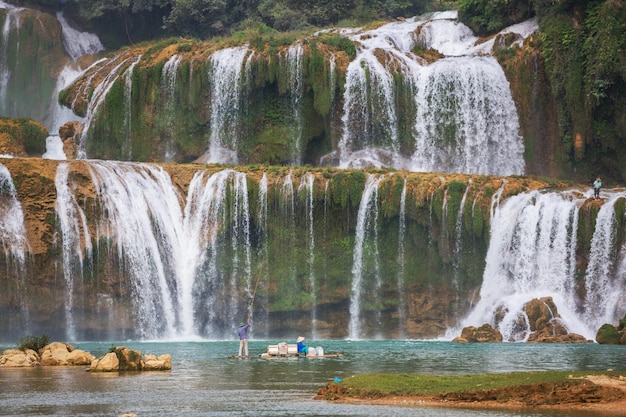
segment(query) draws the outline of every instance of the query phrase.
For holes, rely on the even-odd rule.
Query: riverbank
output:
[[[509,410],[534,409],[581,410],[597,412],[607,416],[623,415],[626,405],[626,371],[586,372],[560,372],[522,372],[518,373],[451,376],[370,374],[353,376],[341,382],[329,382],[319,390],[316,398],[341,403],[362,403],[395,406],[418,407],[438,407],[472,409],[494,409]]]

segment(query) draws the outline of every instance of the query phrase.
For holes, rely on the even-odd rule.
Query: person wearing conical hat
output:
[[[297,343],[297,350],[298,354],[303,354],[305,357],[308,353],[308,347],[304,345],[303,341],[306,339],[302,336],[299,336],[296,341]]]

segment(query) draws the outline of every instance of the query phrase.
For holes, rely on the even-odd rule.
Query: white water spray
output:
[[[281,54],[281,65],[285,66],[288,77],[288,88],[291,105],[291,118],[292,122],[290,142],[289,141],[291,163],[295,165],[300,165],[302,160],[302,98],[304,89],[303,80],[303,70],[302,70],[304,50],[302,44],[298,42],[288,48],[283,57]]]
[[[178,70],[182,61],[182,55],[175,54],[164,65],[162,70],[161,77],[162,106],[163,128],[162,139],[165,143],[165,161],[172,161],[175,155],[174,143],[173,142],[176,133],[174,129],[175,117],[175,110],[178,103],[175,96]]]
[[[70,57],[75,60],[83,55],[90,54],[95,54],[105,49],[97,35],[85,32],[81,32],[71,27],[71,26],[64,17],[63,12],[59,11],[56,15],[57,19],[61,24],[62,30],[63,46]]]
[[[74,314],[74,300],[75,288],[82,283],[85,259],[89,259],[92,249],[90,234],[87,224],[87,217],[74,196],[72,186],[69,182],[69,166],[65,163],[58,165],[55,181],[57,196],[55,203],[55,211],[61,234],[63,263],[63,271],[66,289],[65,306],[66,333],[70,340],[76,340],[76,330]]]
[[[314,182],[315,178],[312,173],[306,173],[301,179],[300,185],[298,189],[299,193],[304,194],[306,210],[306,218],[308,229],[308,257],[307,262],[309,271],[308,276],[310,288],[311,306],[311,338],[316,339],[317,304],[315,267],[314,269],[315,259],[314,216],[313,218],[314,208]]]
[[[358,212],[352,271],[352,278],[350,308],[350,319],[348,331],[349,338],[354,340],[361,337],[362,311],[361,299],[364,291],[365,282],[367,278],[373,278],[375,290],[380,287],[380,273],[378,263],[378,244],[377,240],[378,220],[378,187],[384,176],[377,177],[369,174],[365,184]],[[372,258],[373,264],[365,265],[368,258]],[[372,269],[366,269],[367,265]]]
[[[585,281],[587,285],[587,294],[582,312],[577,307],[575,256],[579,208],[586,199],[569,192],[549,193],[535,191],[508,198],[503,204],[494,201],[491,222],[491,236],[479,302],[460,327],[481,325],[487,323],[499,327],[505,341],[525,341],[529,335],[529,328],[520,329],[520,319],[525,317],[523,310],[525,304],[533,299],[551,296],[558,307],[562,322],[569,332],[580,334],[589,339],[593,339],[597,328],[605,322],[614,322],[619,298],[614,294],[621,294],[624,287],[624,277],[609,278],[609,272],[613,267],[610,256],[614,217],[613,204],[621,195],[616,195],[603,205],[598,216]],[[457,335],[460,329],[453,329],[449,336]],[[500,322],[495,321],[496,313],[501,315]]]
[[[201,159],[205,163],[225,163],[236,164],[238,160],[237,153],[237,145],[240,133],[241,114],[242,105],[248,99],[246,90],[248,74],[246,62],[246,56],[253,56],[247,45],[238,47],[226,48],[215,52],[210,56],[211,68],[210,78],[211,88],[211,132],[208,151]]]
[[[77,154],[78,159],[83,159],[87,158],[86,143],[86,139],[91,127],[91,124],[99,108],[104,102],[108,93],[116,80],[126,71],[132,72],[133,68],[141,59],[141,55],[133,57],[125,57],[123,53],[111,58],[111,65],[104,66],[98,71],[94,72],[92,78],[97,75],[100,71],[108,71],[104,77],[103,81],[98,84],[91,95],[86,92],[82,92],[84,96],[91,96],[87,110],[87,114],[85,118],[86,122],[79,140]],[[85,85],[90,86],[92,82],[86,82]],[[100,63],[104,61],[97,61]]]
[[[416,171],[459,172],[498,175],[522,174],[524,170],[523,147],[516,110],[504,72],[495,59],[489,56],[491,50],[475,46],[476,38],[467,27],[457,21],[455,11],[430,15],[427,20],[410,19],[403,22],[394,22],[366,32],[353,31],[349,36],[358,46],[357,58],[348,66],[344,96],[343,133],[338,145],[340,167],[388,166]],[[397,108],[396,74],[404,81],[403,90],[414,91],[415,102],[414,131],[411,137],[402,141],[412,143],[412,154],[407,153],[407,144],[401,145]],[[413,53],[413,47],[419,43],[424,49],[435,48],[445,57],[431,64]],[[537,25],[527,24],[507,28],[504,32],[515,32],[527,37]]]

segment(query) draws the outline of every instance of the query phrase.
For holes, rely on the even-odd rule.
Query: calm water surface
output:
[[[585,413],[476,411],[337,404],[311,400],[318,388],[336,377],[344,379],[354,374],[372,372],[424,374],[457,374],[544,370],[626,370],[626,347],[593,344],[577,345],[542,344],[462,344],[434,341],[321,341],[309,345],[324,346],[326,353],[342,352],[345,357],[334,359],[311,359],[267,360],[256,357],[277,340],[257,341],[251,340],[250,345],[251,360],[228,359],[229,355],[237,354],[238,341],[75,343],[76,347],[92,352],[96,356],[103,356],[112,345],[132,347],[146,353],[172,353],[173,367],[172,372],[116,373],[97,374],[85,372],[85,368],[64,368],[0,369],[0,416],[115,416],[125,413],[134,413],[141,417],[158,416],[445,416],[455,417],[484,416],[566,416],[587,417],[595,414]]]

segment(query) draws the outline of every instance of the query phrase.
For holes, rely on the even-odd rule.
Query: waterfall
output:
[[[236,164],[238,159],[237,154],[237,145],[241,129],[242,105],[247,99],[247,93],[245,89],[249,76],[248,71],[243,71],[250,67],[245,61],[246,56],[253,57],[247,45],[237,47],[227,48],[214,52],[209,59],[211,63],[210,81],[211,87],[211,131],[208,150],[201,160],[208,163],[225,163]]]
[[[292,128],[290,142],[289,144],[290,148],[291,163],[295,165],[300,165],[302,161],[302,99],[304,88],[302,66],[304,50],[302,44],[298,42],[288,48],[283,57],[281,54],[281,65],[285,67],[285,71],[288,77],[288,89],[291,105],[291,112]]]
[[[0,241],[6,259],[15,261],[18,268],[24,267],[26,255],[30,250],[24,226],[24,215],[20,204],[17,198],[17,192],[15,188],[11,174],[5,166],[0,163]]]
[[[7,12],[2,29],[2,36],[0,46],[0,114],[7,115],[14,111],[8,107],[8,87],[11,76],[11,70],[8,52],[11,28],[19,28],[20,24],[19,11],[24,9],[18,8],[0,1],[0,8],[6,9]],[[15,54],[16,60],[19,55],[19,35],[16,41]]]
[[[348,35],[357,45],[358,53],[347,69],[342,122],[343,132],[337,148],[341,167],[390,166],[414,171],[457,172],[496,175],[524,174],[523,147],[516,110],[504,72],[486,45],[475,46],[477,39],[466,26],[456,21],[456,12],[443,12],[429,16],[427,20],[412,19],[387,24],[375,29],[362,32],[355,30]],[[396,110],[399,104],[397,75],[403,82],[402,89],[413,93],[415,110],[403,109],[407,122],[399,122]],[[415,45],[436,50],[445,57],[431,64],[413,53]],[[536,23],[509,27],[503,33],[514,32],[527,37],[536,27]],[[409,122],[415,127],[409,137],[401,138],[398,125]]]
[[[551,296],[559,308],[559,312],[568,331],[593,339],[597,328],[605,322],[614,322],[618,303],[618,294],[622,293],[624,285],[624,276],[610,278],[609,271],[613,269],[611,251],[614,217],[613,203],[623,195],[614,195],[601,209],[597,219],[586,276],[587,294],[583,312],[577,305],[575,261],[579,209],[586,197],[565,191],[549,193],[534,191],[508,198],[503,204],[493,203],[491,223],[491,236],[480,295],[480,300],[466,319],[462,321],[461,327],[489,323],[499,328],[505,340],[522,341],[528,339],[529,331],[527,327],[520,329],[519,317],[524,317],[523,308],[525,304],[535,298]],[[495,318],[498,314],[502,316],[497,323]]]
[[[2,287],[12,295],[15,305],[20,306],[14,309],[19,311],[19,317],[15,319],[10,319],[9,328],[15,328],[17,333],[21,333],[29,328],[29,306],[27,300],[28,285],[26,280],[28,275],[27,266],[27,256],[31,251],[24,224],[24,216],[22,208],[17,198],[17,194],[11,174],[5,166],[0,163],[0,244],[3,250],[6,269],[4,271],[4,279],[8,285]]]
[[[250,255],[249,205],[245,174],[230,170],[223,170],[206,178],[202,172],[195,175],[190,186],[185,208],[184,225],[185,237],[180,260],[176,258],[178,265],[178,274],[183,285],[181,292],[185,298],[181,300],[185,315],[184,325],[188,332],[193,330],[199,334],[214,338],[228,337],[233,331],[231,327],[238,317],[244,318],[248,313],[248,305],[243,306],[236,296],[246,294],[249,300],[251,286]],[[228,264],[242,256],[244,260],[243,268],[229,269]],[[227,205],[229,192],[234,194],[232,206]],[[238,239],[242,244],[233,244],[233,239]],[[226,225],[230,226],[224,231]]]
[[[406,204],[407,182],[405,177],[403,184],[400,201],[399,218],[398,247],[397,263],[399,268],[397,276],[398,298],[399,302],[398,311],[399,337],[405,337],[406,330],[407,310],[406,304],[407,300],[405,292],[405,246],[406,224]]]
[[[104,101],[109,91],[114,83],[120,75],[120,72],[127,71],[132,72],[133,67],[141,60],[141,55],[133,57],[127,57],[122,53],[108,60],[111,64],[112,68],[104,66],[98,71],[92,74],[92,78],[99,73],[105,71],[107,72],[102,81],[96,87],[91,95],[86,91],[81,92],[85,96],[90,97],[86,116],[85,118],[86,122],[80,137],[78,145],[77,156],[80,160],[87,158],[86,143],[86,139],[95,115],[97,111]],[[90,86],[92,82],[88,82],[84,84]],[[99,61],[95,65],[104,61]]]
[[[57,197],[55,204],[56,217],[61,236],[63,267],[63,272],[66,288],[65,306],[66,334],[70,340],[76,340],[76,330],[74,312],[75,305],[74,298],[75,292],[80,293],[80,286],[82,282],[85,262],[85,258],[89,258],[92,250],[91,240],[86,215],[73,194],[72,186],[69,182],[69,166],[65,163],[58,165],[55,182]]]
[[[616,233],[617,220],[614,208],[615,203],[620,199],[624,199],[625,195],[619,193],[610,196],[608,200],[601,207],[596,220],[596,226],[593,234],[589,256],[589,263],[585,275],[585,282],[586,296],[584,306],[586,320],[597,328],[606,323],[613,323],[623,317],[616,317],[617,307],[626,284],[623,267],[615,264],[616,259],[623,263],[625,247],[616,248]]]
[[[415,99],[417,111],[415,127],[416,150],[411,158],[412,171],[427,171],[460,172],[493,175],[509,175],[524,173],[523,144],[519,135],[519,124],[515,107],[504,72],[496,60],[490,57],[456,57],[443,59],[424,68],[417,82]]]
[[[469,191],[472,181],[470,178],[466,187],[460,203],[455,226],[455,235],[453,268],[454,270],[454,280],[453,284],[458,288],[459,282],[458,275],[461,262],[463,237],[463,218],[467,195]],[[458,292],[456,295],[458,296]]]
[[[308,257],[307,261],[308,267],[308,278],[310,287],[311,307],[311,336],[314,340],[316,337],[317,305],[315,270],[314,266],[315,262],[315,248],[314,225],[314,219],[313,215],[314,209],[314,199],[313,188],[315,176],[312,173],[307,173],[302,177],[298,192],[304,194],[306,213],[306,220],[308,228]]]
[[[343,131],[339,144],[340,166],[345,167],[361,167],[370,162],[372,158],[367,158],[363,161],[354,157],[353,152],[357,150],[367,150],[375,148],[386,148],[395,155],[399,152],[397,118],[395,108],[393,76],[389,69],[382,64],[376,55],[378,48],[364,49],[349,65],[347,70],[342,121]]]
[[[175,128],[175,112],[178,102],[175,95],[178,69],[182,60],[182,55],[175,54],[164,64],[161,75],[161,84],[162,104],[163,108],[162,113],[164,127],[162,133],[162,139],[165,143],[165,161],[171,161],[175,158],[174,137],[176,133]],[[130,114],[130,94],[127,94],[129,105],[128,114]],[[126,84],[132,83],[132,78],[128,77],[131,81]]]
[[[122,158],[126,158],[126,160],[132,160],[132,98],[133,76],[133,72],[136,65],[139,61],[137,60],[132,63],[124,73],[124,98],[123,103],[124,109],[123,118],[123,130],[125,134],[121,149]],[[170,113],[166,112],[164,118],[169,122]],[[166,144],[166,158],[168,148]]]
[[[255,284],[262,288],[269,280],[269,269],[267,260],[269,259],[268,234],[268,182],[267,173],[264,172],[259,183],[259,188],[257,202],[257,213],[258,235],[259,257],[261,261],[256,279],[259,281]],[[254,309],[251,312],[253,319],[258,316],[263,324],[268,322],[268,310],[266,305],[261,305],[261,308]],[[255,300],[256,306],[259,307],[261,300]],[[254,310],[261,311],[260,317]],[[254,330],[260,326],[255,325]]]
[[[74,114],[72,110],[60,104],[58,98],[60,92],[67,87],[83,73],[83,71],[76,67],[76,64],[67,64],[59,74],[50,102],[49,110],[44,123],[52,134],[58,133],[60,127],[67,122],[73,120],[84,122],[84,119]],[[50,158],[53,159],[65,159],[63,158]]]
[[[65,18],[62,11],[56,13],[57,20],[61,23],[62,30],[63,46],[70,57],[74,60],[78,59],[80,56],[88,54],[95,54],[105,49],[97,35],[85,32],[81,32],[71,27]]]
[[[129,282],[138,336],[143,339],[166,338],[192,338],[199,334],[214,338],[225,338],[230,332],[229,326],[233,316],[246,314],[239,298],[243,291],[250,296],[251,254],[248,193],[245,175],[231,170],[224,170],[209,176],[204,170],[195,174],[190,184],[184,210],[181,197],[174,187],[168,174],[160,168],[141,164],[102,162],[93,161],[89,166],[101,213],[98,228],[98,237],[109,239],[117,250],[120,270]],[[223,263],[228,259],[228,267]]]
[[[376,299],[381,285],[381,281],[378,260],[378,187],[384,176],[377,177],[370,174],[367,179],[361,199],[358,212],[353,260],[350,308],[350,319],[348,333],[350,339],[357,339],[362,337],[362,297],[369,289],[375,297],[374,304],[376,304]]]

